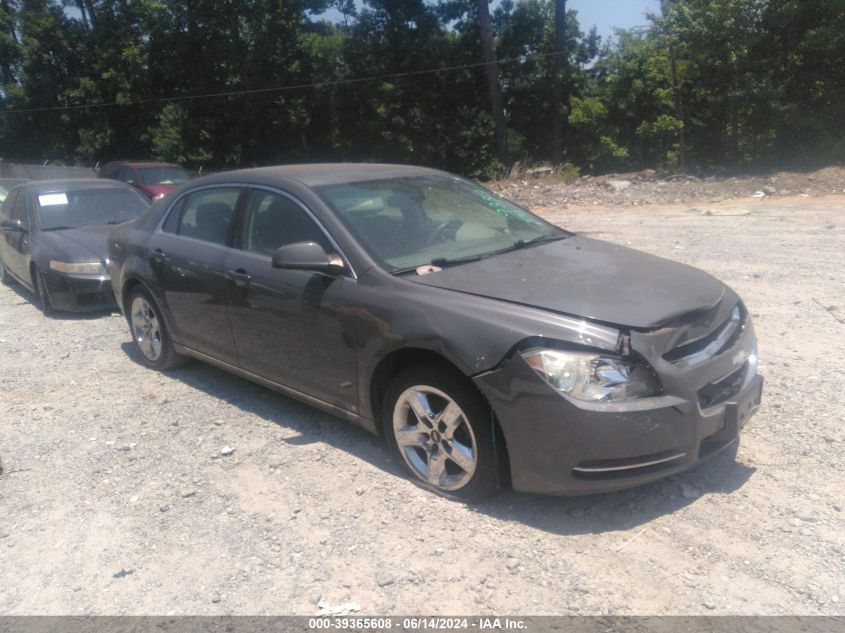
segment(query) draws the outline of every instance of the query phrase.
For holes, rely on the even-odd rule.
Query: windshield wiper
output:
[[[454,258],[437,257],[431,260],[429,265],[441,268],[477,261],[537,244],[547,242],[560,240],[568,238],[571,234],[565,233],[544,235],[527,240],[520,239],[505,248],[484,253]],[[390,272],[394,275],[400,275],[415,271],[421,266],[425,266],[426,264],[403,268],[399,268]]]
[[[47,231],[68,230],[69,229],[79,228],[80,227],[66,226],[50,226],[52,227],[42,228],[41,230],[42,232]]]
[[[432,259],[428,264],[423,263],[418,265],[395,269],[390,272],[394,275],[400,275],[415,271],[421,267],[430,266],[442,268],[469,262],[477,261],[485,258],[487,254],[474,255],[456,258],[450,258],[440,257]]]
[[[551,235],[543,235],[527,240],[520,239],[516,241],[510,246],[500,250],[492,252],[491,254],[499,254],[521,249],[536,244],[560,240],[568,238],[569,234],[553,234]]]

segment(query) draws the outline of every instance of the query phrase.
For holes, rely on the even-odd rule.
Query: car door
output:
[[[10,258],[10,253],[13,241],[13,231],[5,229],[0,229],[0,259],[6,266],[7,271],[12,270],[5,264]],[[8,195],[2,205],[0,205],[0,221],[10,221],[11,210],[14,204],[19,191],[13,189]]]
[[[4,245],[5,251],[3,255],[6,267],[14,276],[29,284],[31,280],[29,272],[29,262],[32,244],[29,195],[22,189],[18,189],[16,197],[9,210],[9,219],[20,224],[22,231],[4,231]]]
[[[228,301],[224,265],[229,254],[233,220],[242,189],[237,187],[211,187],[190,192],[175,202],[160,230],[154,232],[147,248],[151,266],[158,278],[158,285],[175,339],[187,347],[232,364],[237,364],[237,355],[228,318]]]
[[[292,197],[277,191],[253,189],[244,205],[236,239],[237,248],[230,253],[226,263],[230,320],[241,367],[247,371],[348,410],[357,410],[357,358],[353,332],[354,326],[356,283],[347,265],[348,274],[333,276],[301,270],[286,270],[275,268],[271,265],[272,254],[280,246],[305,241],[318,242],[330,253],[339,251],[303,205]]]

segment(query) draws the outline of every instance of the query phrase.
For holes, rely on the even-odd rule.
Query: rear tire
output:
[[[453,368],[435,365],[421,365],[407,368],[399,372],[388,386],[382,408],[382,426],[387,441],[398,462],[418,485],[445,497],[472,502],[481,501],[497,491],[496,451],[493,440],[490,407],[466,377]]]
[[[129,293],[126,302],[126,315],[133,341],[143,364],[153,369],[164,370],[183,364],[187,359],[175,351],[164,321],[161,315],[160,309],[150,293],[142,287],[137,287]]]
[[[56,311],[52,305],[43,275],[37,268],[33,270],[33,284],[38,306],[46,318],[54,315]]]

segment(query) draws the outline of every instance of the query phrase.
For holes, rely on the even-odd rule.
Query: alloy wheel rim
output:
[[[141,353],[150,361],[155,361],[160,357],[162,348],[161,331],[157,315],[147,300],[142,297],[136,297],[131,304],[130,315],[132,325],[133,337]]]
[[[471,425],[459,405],[446,393],[427,385],[415,385],[405,390],[396,401],[393,414],[393,431],[400,452],[405,462],[419,479],[442,490],[456,490],[462,488],[473,478],[477,465],[477,444]]]

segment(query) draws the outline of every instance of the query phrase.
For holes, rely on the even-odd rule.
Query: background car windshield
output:
[[[133,219],[142,213],[150,204],[145,198],[129,188],[125,189],[104,189],[76,190],[37,195],[39,224],[42,230],[49,230],[64,227],[72,228],[89,225],[121,223]]]
[[[138,169],[140,181],[144,184],[149,185],[181,184],[189,181],[190,177],[187,171],[178,167],[151,167],[149,168]]]
[[[340,217],[371,254],[392,270],[423,265],[440,258],[452,259],[482,255],[510,247],[520,240],[526,241],[565,233],[534,215],[483,188],[457,178],[432,176],[394,179],[327,186],[316,189],[319,195]]]

